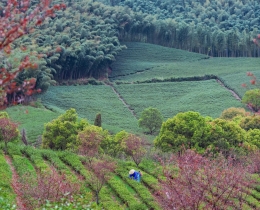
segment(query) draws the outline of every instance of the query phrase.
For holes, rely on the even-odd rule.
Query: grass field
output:
[[[34,143],[37,139],[40,134],[41,136],[44,129],[44,123],[46,123],[57,117],[59,114],[46,109],[35,108],[30,106],[15,106],[7,109],[5,110],[7,111],[9,115],[14,121],[19,123],[19,130],[25,129],[28,139],[29,143]]]
[[[112,72],[110,75],[111,78],[124,75],[127,75],[148,70],[162,66],[168,63],[183,61],[184,62],[188,62],[195,61],[207,58],[207,56],[205,55],[194,53],[189,52],[172,48],[165,47],[146,43],[134,42],[129,43],[124,43],[127,47],[127,49],[120,52],[116,58],[116,62],[112,63]]]
[[[122,103],[117,96],[113,91],[111,87],[103,85],[94,86],[90,85],[84,86],[59,86],[50,88],[48,92],[42,97],[42,101],[44,105],[53,110],[61,113],[71,108],[75,108],[77,112],[81,118],[86,118],[89,122],[93,124],[97,113],[101,113],[102,121],[102,126],[107,129],[115,133],[120,131],[125,130],[129,132],[136,132],[140,131],[138,127],[137,120]]]
[[[163,115],[165,120],[174,116],[179,112],[191,111],[196,111],[200,113],[205,116],[210,116],[214,118],[219,117],[222,111],[230,107],[244,107],[242,103],[234,98],[234,96],[228,91],[217,83],[216,80],[206,80],[208,81],[188,82],[170,82],[158,83],[136,84],[127,84],[114,86],[127,103],[134,109],[138,116],[140,116],[141,112],[146,108],[151,106],[156,108],[161,111]]]
[[[162,113],[165,119],[172,117],[177,113],[191,110],[200,112],[203,115],[208,115],[215,118],[219,116],[222,111],[230,107],[244,107],[229,91],[214,80],[207,80],[183,82],[166,82],[167,79],[174,78],[178,78],[195,80],[194,76],[201,77],[205,75],[215,75],[223,81],[225,85],[236,92],[242,97],[246,90],[240,85],[243,83],[249,83],[250,79],[246,74],[249,71],[260,77],[260,60],[256,58],[208,58],[207,56],[176,49],[149,44],[132,42],[134,43],[125,43],[128,49],[121,52],[112,66],[112,72],[110,75],[110,80],[120,95],[125,101],[127,106],[124,105],[116,93],[109,86],[103,85],[91,86],[93,85],[81,86],[55,86],[50,88],[47,93],[41,96],[43,104],[51,111],[21,107],[21,106],[6,109],[13,120],[20,122],[20,129],[25,128],[30,142],[34,142],[38,135],[42,134],[43,128],[43,124],[53,119],[70,108],[75,108],[80,117],[85,118],[92,124],[97,113],[101,113],[103,127],[113,133],[123,130],[135,133],[141,133],[142,131],[138,126],[137,120],[142,110],[150,106],[158,108]],[[137,119],[133,116],[128,107],[133,110],[137,115]],[[160,80],[160,83],[150,83],[154,79]],[[119,86],[117,82],[124,83]]]
[[[204,59],[200,54],[185,52],[187,51],[173,49],[144,43],[125,43],[129,49],[123,51],[118,55],[118,59],[112,66],[114,70],[111,75],[111,80],[114,82],[118,81],[123,82],[129,82],[131,83],[139,81],[140,82],[152,80],[154,78],[162,80],[170,78],[183,78],[208,75],[215,75],[221,78],[225,83],[227,85],[242,96],[247,89],[241,87],[241,83],[249,83],[249,78],[246,74],[248,71],[253,72],[256,76],[260,77],[260,70],[259,72],[260,60],[257,58],[214,58]],[[150,59],[149,65],[145,66],[144,62]]]

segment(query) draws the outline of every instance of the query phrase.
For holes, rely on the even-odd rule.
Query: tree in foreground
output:
[[[89,174],[86,180],[91,186],[95,193],[96,197],[96,203],[99,204],[99,194],[102,188],[107,182],[111,177],[111,173],[116,169],[116,165],[112,160],[108,160],[103,158],[99,159],[97,159],[91,162],[91,164],[87,166],[89,170]]]
[[[215,159],[209,159],[198,154],[191,150],[187,150],[183,155],[179,156],[174,155],[166,162],[161,161],[163,168],[165,179],[160,181],[159,201],[164,209],[192,209],[196,210],[201,209],[241,209],[247,195],[249,188],[253,182],[246,167],[242,164],[236,163],[231,158],[225,159],[222,155]]]
[[[5,153],[7,153],[7,146],[8,142],[12,141],[13,140],[18,137],[19,133],[18,128],[18,124],[14,122],[8,118],[4,117],[5,118],[0,118],[0,141],[3,141],[5,144]]]
[[[48,148],[56,150],[61,150],[70,149],[74,150],[76,146],[76,141],[78,133],[84,129],[88,124],[88,123],[85,119],[79,120],[79,119],[75,109],[69,109],[63,114],[59,116],[59,117],[44,125],[44,129],[42,143],[43,148]]]
[[[139,127],[141,127],[145,129],[148,129],[148,133],[152,135],[153,134],[160,129],[161,126],[163,121],[163,117],[159,110],[155,108],[150,107],[148,108],[143,110],[143,111],[139,120],[138,121]]]
[[[44,21],[46,17],[53,16],[55,11],[60,9],[65,8],[65,4],[57,4],[50,8],[50,0],[40,0],[40,3],[31,8],[31,4],[29,0],[8,0],[4,2],[4,7],[1,11],[0,22],[0,50],[2,55],[7,56],[11,54],[11,44],[16,40],[22,36],[29,33],[38,26]],[[23,82],[22,84],[18,84],[15,79],[19,73],[28,68],[34,69],[38,67],[30,61],[29,56],[26,56],[21,62],[17,69],[12,72],[5,68],[0,68],[0,108],[2,109],[6,107],[9,103],[16,104],[21,98],[17,97],[13,97],[11,102],[8,100],[7,96],[11,94],[17,95],[21,92],[27,95],[31,95],[35,93],[40,92],[40,90],[35,90],[36,79],[32,78]]]
[[[246,88],[247,90],[242,99],[242,102],[246,104],[253,111],[258,112],[260,108],[260,83],[256,76],[251,72],[247,72],[247,76],[250,77],[250,83],[249,85],[245,83],[241,85],[243,86],[242,87]],[[259,34],[258,37],[260,37]]]
[[[231,107],[227,109],[222,112],[220,118],[223,119],[228,120],[232,120],[237,117],[243,117],[250,116],[250,112],[248,112],[243,108],[242,108]]]
[[[36,209],[40,208],[45,204],[47,200],[50,202],[60,202],[62,198],[72,202],[75,196],[80,193],[80,187],[82,183],[73,183],[66,179],[65,174],[60,174],[53,168],[49,171],[39,171],[36,176],[31,176],[25,173],[20,179],[20,189],[22,189],[21,195],[24,201],[25,201],[26,209]]]
[[[147,151],[146,149],[147,143],[145,140],[133,134],[129,134],[125,140],[121,142],[122,146],[122,147],[125,153],[131,157],[137,166],[138,166],[144,157]]]
[[[93,159],[98,157],[100,149],[100,146],[102,141],[105,137],[104,133],[105,134],[106,132],[101,128],[97,126],[89,125],[82,131],[78,133],[77,139],[77,143],[78,153],[81,155],[86,156],[88,160],[88,164],[92,165],[91,164]]]
[[[159,135],[155,140],[155,146],[161,149],[165,152],[172,151],[179,151],[182,146],[186,148],[207,148],[210,128],[208,124],[206,119],[197,112],[190,111],[188,112],[180,113],[164,122],[162,125]]]

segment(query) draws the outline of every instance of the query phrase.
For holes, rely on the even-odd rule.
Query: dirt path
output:
[[[221,80],[216,79],[217,82],[227,90],[232,93],[232,94],[237,100],[241,101],[242,100],[239,96],[238,94],[237,94],[232,90],[226,87],[223,83],[224,82],[219,81]]]
[[[5,156],[6,162],[8,163],[12,172],[12,185],[13,189],[16,194],[16,200],[17,210],[26,210],[25,204],[23,202],[21,196],[22,191],[20,185],[18,181],[19,179],[19,177],[12,163],[12,161],[10,157],[6,155]]]
[[[232,93],[232,94],[237,100],[241,101],[242,100],[240,96],[232,90],[225,86],[223,82],[218,79],[215,80],[223,87],[227,90]],[[248,106],[247,107],[251,112],[255,113],[255,111],[251,108],[253,107]]]
[[[131,113],[137,120],[137,116],[135,112],[133,111],[135,110],[130,109],[130,105],[128,105],[121,95],[118,93],[112,84],[109,84],[105,83],[105,85],[110,86],[119,99],[123,104]]]

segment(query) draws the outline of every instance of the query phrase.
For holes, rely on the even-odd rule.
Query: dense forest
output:
[[[169,0],[135,1],[103,0],[99,2],[92,0],[65,0],[67,7],[65,11],[59,11],[53,16],[48,18],[32,32],[13,43],[14,53],[6,59],[2,59],[2,66],[10,71],[17,68],[17,64],[28,52],[39,68],[22,72],[17,77],[16,81],[23,81],[27,78],[36,78],[36,88],[43,92],[47,90],[49,85],[66,80],[72,80],[84,78],[106,78],[111,70],[110,66],[116,59],[117,54],[126,47],[120,43],[128,41],[146,42],[205,54],[209,56],[226,57],[256,57],[260,56],[259,48],[252,41],[257,35],[259,31],[259,19],[260,5],[259,1],[226,0],[216,1],[202,0],[198,1],[184,0]],[[39,0],[33,0],[30,8],[34,8]],[[53,0],[53,4],[64,2],[59,0]],[[26,50],[21,50],[20,46],[26,46]],[[2,6],[6,3],[2,2]]]

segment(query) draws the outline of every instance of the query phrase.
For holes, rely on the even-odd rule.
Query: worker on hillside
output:
[[[129,172],[129,178],[136,180],[138,182],[142,181],[141,180],[142,173],[140,171],[136,171],[133,169],[132,168]]]

